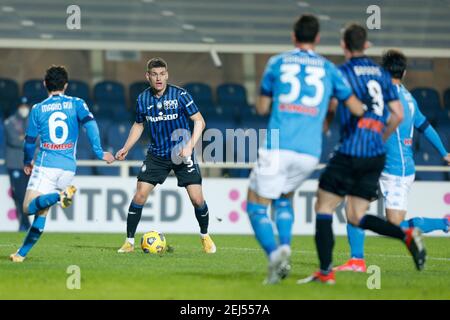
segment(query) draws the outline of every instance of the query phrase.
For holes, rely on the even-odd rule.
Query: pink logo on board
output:
[[[230,190],[230,191],[228,195],[230,200],[234,203],[240,204],[240,211],[245,212],[247,203],[244,199],[243,201],[240,200],[241,196],[239,190],[235,189]],[[240,215],[239,210],[233,210],[228,213],[228,217],[230,221],[230,222],[235,223],[239,221],[240,217]]]
[[[15,208],[11,209],[10,208],[7,212],[7,218],[10,220],[17,220],[17,212]],[[8,190],[8,198],[9,196],[12,200],[12,190],[10,187]]]
[[[444,203],[448,205],[450,205],[450,193],[446,193],[443,198]],[[450,212],[448,213],[449,215],[450,213]]]

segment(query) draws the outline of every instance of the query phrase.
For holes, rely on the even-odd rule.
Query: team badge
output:
[[[162,108],[162,103],[160,102],[157,103],[157,108],[160,109]]]

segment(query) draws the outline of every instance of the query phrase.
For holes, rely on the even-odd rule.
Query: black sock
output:
[[[136,204],[132,202],[131,202],[128,213],[127,218],[127,237],[130,238],[134,238],[136,231],[138,225],[141,218],[143,207],[144,206]]]
[[[204,202],[203,206],[199,207],[200,208],[195,208],[195,215],[199,225],[201,234],[207,234],[208,232],[209,218],[209,213],[207,204]]]
[[[358,226],[363,229],[367,229],[375,232],[381,235],[387,236],[389,237],[396,238],[403,241],[405,237],[405,234],[401,228],[387,221],[373,215],[366,214],[361,220]]]
[[[334,236],[332,226],[332,215],[318,213],[316,216],[316,229],[315,238],[316,246],[318,253],[320,264],[320,269],[322,273],[327,274],[332,271],[332,253],[334,245]]]

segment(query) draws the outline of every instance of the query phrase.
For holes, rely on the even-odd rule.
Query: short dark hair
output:
[[[320,29],[319,21],[314,15],[310,14],[302,14],[295,23],[293,29],[295,36],[297,42],[304,43],[313,43]]]
[[[347,49],[352,52],[357,51],[364,51],[364,45],[367,40],[367,33],[366,29],[362,26],[356,23],[352,23],[346,27],[343,33],[343,40]]]
[[[407,66],[407,59],[405,55],[401,51],[393,49],[391,49],[383,54],[382,59],[382,64],[383,68],[387,70],[391,74],[392,78],[401,79],[403,76]]]
[[[44,80],[45,81],[45,85],[48,91],[50,92],[63,90],[65,85],[68,83],[68,73],[65,67],[63,66],[52,65],[52,66],[47,69],[46,72]]]
[[[167,62],[161,58],[157,57],[158,58],[153,58],[148,61],[147,64],[147,71],[149,71],[153,68],[168,68]]]

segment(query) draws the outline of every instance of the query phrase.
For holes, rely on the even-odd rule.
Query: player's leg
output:
[[[74,173],[58,169],[40,168],[41,173],[39,176],[35,175],[33,182],[30,178],[29,188],[26,193],[24,204],[24,211],[30,213],[34,212],[35,216],[34,220],[26,236],[23,244],[16,254],[9,256],[13,262],[22,262],[25,257],[31,249],[37,242],[44,231],[46,218],[50,207],[60,201],[61,206],[65,208],[71,205],[77,188],[69,184],[73,181]],[[61,188],[65,189],[60,192],[54,192],[52,191]]]
[[[417,269],[422,270],[424,266],[426,253],[420,236],[420,231],[415,228],[411,228],[405,231],[403,231],[400,227],[380,218],[376,216],[365,213],[369,205],[369,200],[361,198],[357,196],[349,196],[347,202],[347,209],[346,209],[348,221],[354,225],[364,229],[370,230],[379,234],[382,235],[398,239],[406,244],[408,249],[412,255]]]
[[[364,230],[349,223],[348,222],[346,226],[347,232],[347,237],[350,249],[350,259],[343,264],[334,268],[335,271],[345,271],[362,272],[366,272],[366,265],[364,257],[364,252],[365,232]]]
[[[267,284],[273,284],[279,282],[282,277],[281,268],[283,267],[284,261],[288,261],[289,255],[283,249],[279,249],[276,240],[272,222],[268,214],[268,209],[273,200],[281,197],[287,178],[286,170],[287,164],[286,159],[279,153],[283,150],[270,150],[260,149],[258,155],[258,161],[250,175],[250,184],[247,196],[247,211],[252,228],[256,239],[265,252],[268,259],[268,275],[264,283]]]
[[[441,218],[437,218],[415,217],[408,220],[405,220],[400,223],[400,226],[405,229],[408,228],[419,228],[423,233],[427,233],[435,231],[442,231],[447,233],[450,229],[450,215],[446,215],[445,217]]]
[[[203,195],[202,188],[202,184],[191,184],[186,186],[186,189],[192,204],[194,208],[195,215],[199,225],[200,230],[200,234],[203,248],[206,253],[216,253],[216,247],[213,241],[208,233],[209,219],[209,210],[206,202]]]
[[[125,242],[122,246],[118,251],[120,253],[128,253],[134,251],[135,238],[135,234],[142,215],[142,211],[150,193],[151,193],[155,186],[154,184],[149,183],[142,181],[138,181],[135,193],[129,207],[127,217],[127,233]]]

